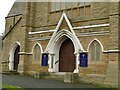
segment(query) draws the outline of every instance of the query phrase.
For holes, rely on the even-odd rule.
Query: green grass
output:
[[[3,90],[25,90],[23,88],[16,86],[8,85],[4,85],[2,86]]]

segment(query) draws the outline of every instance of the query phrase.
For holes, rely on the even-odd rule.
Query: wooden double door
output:
[[[70,39],[66,39],[62,44],[59,51],[59,72],[73,72],[75,69],[75,65],[76,67],[75,62],[75,57],[74,53],[75,49],[74,51],[74,46],[71,40]]]

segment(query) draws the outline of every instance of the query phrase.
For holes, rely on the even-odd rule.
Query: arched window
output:
[[[40,47],[37,43],[34,48],[34,52],[33,50],[34,56],[34,62],[40,62],[40,60],[41,52]]]
[[[98,61],[102,60],[101,59],[101,47],[98,41],[94,40],[90,45],[89,50],[89,58],[91,62]]]

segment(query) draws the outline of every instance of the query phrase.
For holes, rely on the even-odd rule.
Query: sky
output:
[[[12,6],[15,1],[16,0],[1,0],[0,3],[0,35],[4,32],[5,28],[5,18],[8,14]]]

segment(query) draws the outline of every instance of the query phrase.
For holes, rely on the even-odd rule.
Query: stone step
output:
[[[78,80],[78,74],[73,73],[69,72],[59,72],[55,73],[51,73],[51,77],[54,79],[61,80],[65,82],[66,83],[71,83],[78,82],[79,78]]]
[[[59,72],[55,73],[50,73],[50,78],[57,80],[64,81],[64,77],[65,73]]]
[[[13,75],[18,75],[19,73],[15,70],[11,70],[13,71],[3,71],[2,74]]]

